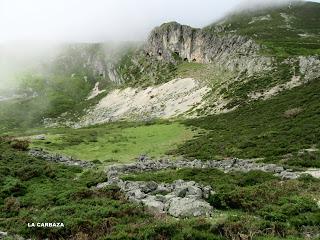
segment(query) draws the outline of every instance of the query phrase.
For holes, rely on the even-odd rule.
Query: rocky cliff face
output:
[[[145,48],[146,56],[153,56],[166,61],[175,61],[176,58],[191,62],[192,61],[202,63],[215,63],[223,66],[232,71],[245,71],[250,75],[263,70],[269,69],[272,64],[272,58],[268,57],[263,57],[258,54],[261,49],[261,47],[252,40],[248,38],[234,34],[222,35],[202,29],[198,29],[172,22],[164,24],[154,29],[151,33]]]

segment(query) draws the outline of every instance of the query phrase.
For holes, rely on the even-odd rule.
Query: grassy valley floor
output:
[[[197,131],[193,131],[178,122],[162,122],[157,123],[115,123],[95,126],[87,128],[77,129],[53,129],[37,130],[38,133],[45,133],[46,140],[32,140],[32,147],[40,147],[46,150],[63,154],[79,159],[91,161],[98,160],[103,163],[129,162],[135,160],[139,156],[143,154],[151,157],[156,158],[166,155],[167,152],[174,149],[180,144],[184,143],[186,140],[190,140]]]

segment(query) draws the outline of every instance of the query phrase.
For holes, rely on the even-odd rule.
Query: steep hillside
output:
[[[186,111],[180,112],[179,116],[190,117],[209,115],[232,111],[238,107],[260,99],[264,100],[274,97],[283,91],[291,89],[316,79],[320,77],[319,38],[320,28],[317,24],[320,13],[320,4],[308,2],[294,2],[281,7],[238,12],[228,16],[219,22],[202,29],[197,29],[174,22],[166,23],[154,29],[142,49],[132,52],[128,55],[124,55],[118,63],[118,71],[123,80],[123,86],[132,86],[140,88],[163,84],[175,78],[192,78],[211,89],[202,98],[201,104],[197,103],[189,107]],[[143,118],[150,118],[154,116],[152,109],[155,99],[151,98],[142,105],[133,103],[134,107],[121,116],[127,119],[132,117],[131,111],[143,112]],[[106,104],[106,108],[93,109],[89,110],[89,116],[98,116],[97,122],[91,117],[91,123],[101,122],[103,117],[106,122],[113,118],[113,111]],[[170,104],[178,106],[180,98],[172,98]],[[157,117],[165,117],[165,114],[158,114]],[[165,106],[170,102],[161,102]],[[147,93],[143,98],[148,99]],[[103,106],[102,101],[98,106]],[[132,91],[128,89],[124,91]]]

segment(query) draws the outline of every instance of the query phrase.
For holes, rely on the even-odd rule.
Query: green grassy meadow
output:
[[[174,149],[180,144],[192,138],[193,132],[182,124],[175,122],[169,123],[142,124],[134,123],[121,123],[100,125],[87,128],[77,129],[63,129],[49,130],[46,134],[46,140],[33,140],[31,147],[40,147],[49,151],[56,152],[71,156],[78,159],[85,160],[99,160],[104,163],[129,162],[136,159],[139,155],[144,154],[155,158],[163,156],[169,151]]]

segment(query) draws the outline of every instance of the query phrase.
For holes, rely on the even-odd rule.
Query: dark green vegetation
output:
[[[266,161],[278,162],[284,164],[307,167],[320,167],[320,161],[319,152],[300,152],[302,149],[320,148],[320,130],[319,126],[320,120],[320,104],[319,100],[320,94],[320,81],[316,80],[303,86],[284,92],[277,96],[269,100],[263,101],[256,101],[229,113],[213,116],[204,117],[199,119],[187,120],[186,125],[198,127],[207,130],[204,134],[189,141],[185,144],[179,147],[178,153],[184,154],[190,157],[194,157],[200,159],[222,159],[228,157],[251,158],[257,158],[264,157]]]
[[[27,156],[25,152],[18,150],[25,144],[16,140],[1,138],[0,143],[0,181],[1,185],[0,196],[0,228],[14,234],[41,239],[45,238],[54,239],[190,239],[238,239],[240,232],[242,236],[267,237],[262,239],[274,239],[269,237],[285,237],[289,239],[300,239],[297,230],[313,234],[317,232],[319,221],[319,211],[313,199],[319,198],[319,181],[306,177],[302,179],[284,182],[280,182],[270,174],[259,172],[225,174],[217,170],[189,170],[167,171],[155,173],[146,173],[135,176],[127,176],[126,179],[143,180],[151,180],[170,182],[179,178],[198,181],[212,185],[217,193],[211,197],[210,202],[216,208],[220,209],[212,220],[198,219],[175,220],[168,217],[151,215],[141,207],[127,202],[117,188],[111,187],[100,190],[90,189],[97,183],[106,180],[105,175],[94,170],[83,170],[77,167],[67,167],[62,165],[50,163]],[[61,222],[65,223],[65,228],[27,228],[27,222]]]
[[[252,11],[244,11],[234,14],[233,14],[226,18],[221,23],[215,24],[206,28],[209,31],[215,31],[215,26],[224,26],[224,34],[232,31],[232,32],[252,38],[266,46],[265,53],[268,54],[287,57],[287,56],[298,55],[309,55],[320,54],[319,21],[320,23],[320,4],[313,2],[301,2],[303,1],[295,3],[278,8],[270,8]]]
[[[80,239],[84,240],[111,239],[213,239],[228,239],[238,234],[238,228],[233,228],[233,222],[227,223],[223,217],[217,217],[218,224],[205,219],[189,219],[179,221],[163,216],[154,216],[141,207],[127,202],[116,187],[110,187],[100,190],[90,188],[100,182],[106,180],[105,175],[94,170],[83,170],[77,167],[67,167],[62,165],[50,163],[27,156],[25,152],[17,150],[25,145],[16,140],[1,138],[0,143],[0,229],[9,231],[9,233],[37,239]],[[65,228],[28,228],[26,224],[35,222],[64,222]],[[220,218],[224,224],[220,225]]]
[[[1,185],[0,194],[0,228],[16,234],[41,239],[47,238],[52,239],[66,239],[72,237],[76,239],[156,239],[178,235],[182,240],[184,236],[198,236],[202,239],[206,239],[207,234],[200,231],[197,227],[201,227],[204,223],[193,221],[188,222],[189,226],[181,232],[184,224],[173,221],[157,220],[149,213],[144,212],[142,208],[126,202],[119,190],[112,187],[101,190],[89,189],[99,182],[106,180],[104,175],[93,170],[83,170],[77,167],[68,167],[50,163],[27,156],[25,152],[14,150],[7,140],[1,139],[0,146],[0,181]],[[65,223],[65,228],[27,228],[27,222],[61,222]],[[213,237],[210,239],[219,239],[219,237]]]
[[[306,232],[312,233],[311,235],[319,233],[320,215],[320,210],[316,203],[319,199],[319,193],[320,181],[308,176],[305,176],[297,180],[282,181],[270,174],[258,171],[253,171],[246,173],[235,172],[233,173],[224,173],[218,170],[212,169],[182,169],[178,170],[170,170],[155,172],[148,172],[135,175],[127,175],[122,178],[127,180],[140,181],[153,181],[170,183],[178,179],[191,180],[210,185],[216,193],[210,197],[209,202],[215,208],[221,211],[229,211],[229,216],[222,221],[218,221],[216,228],[229,238],[234,237],[234,231],[257,239],[258,236],[275,236],[288,238],[290,236],[303,237]]]

